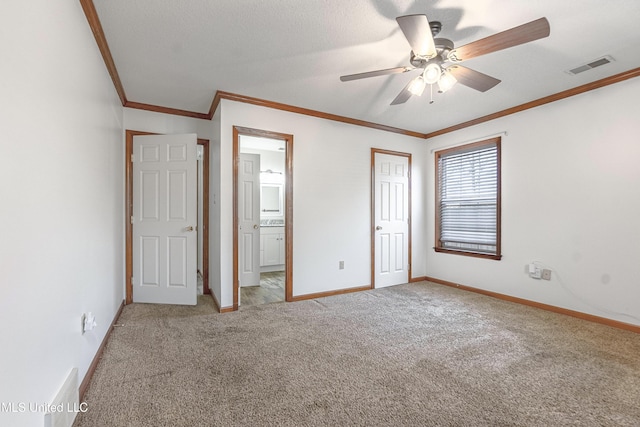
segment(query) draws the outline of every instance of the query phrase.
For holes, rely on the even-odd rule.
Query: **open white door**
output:
[[[239,272],[239,282],[241,287],[248,286],[260,286],[260,161],[260,155],[256,154],[241,153],[238,171],[238,201],[239,229],[238,236],[239,260],[238,264]]]
[[[133,243],[133,302],[194,305],[197,301],[197,235],[196,231],[197,213],[197,167],[196,152],[197,138],[195,134],[180,135],[159,135],[135,136],[133,140]]]
[[[377,288],[406,283],[409,279],[409,261],[408,257],[409,237],[409,157],[375,152],[374,157],[374,252],[375,256],[374,265],[374,283]]]

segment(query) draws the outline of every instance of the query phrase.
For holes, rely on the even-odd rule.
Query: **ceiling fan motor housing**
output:
[[[448,54],[454,49],[454,44],[451,40],[443,38],[437,38],[433,40],[438,52],[438,57],[444,61],[448,58]]]

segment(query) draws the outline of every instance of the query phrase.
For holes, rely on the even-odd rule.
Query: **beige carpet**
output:
[[[136,304],[126,307],[104,353],[85,398],[89,411],[77,417],[75,426],[326,426],[640,426],[640,335],[443,286],[424,282],[294,303],[279,303],[245,308],[235,313],[217,314],[205,296],[196,307],[177,307]]]

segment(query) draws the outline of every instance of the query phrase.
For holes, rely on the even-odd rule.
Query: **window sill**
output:
[[[495,260],[501,260],[502,255],[495,255],[482,253],[462,251],[453,250],[434,247],[435,252],[451,254],[456,255],[466,256],[480,258]]]

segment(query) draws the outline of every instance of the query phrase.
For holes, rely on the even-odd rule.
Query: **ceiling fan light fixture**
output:
[[[449,70],[445,69],[442,73],[438,82],[439,92],[443,93],[447,91],[453,87],[457,83],[457,79],[454,76]]]
[[[407,89],[410,93],[417,96],[421,96],[426,86],[426,83],[422,75],[420,75],[414,79],[410,84]]]
[[[411,80],[393,100],[390,105],[404,104],[414,95],[420,96],[428,84],[432,96],[434,84],[438,84],[439,92],[446,92],[459,81],[463,85],[481,92],[485,92],[500,83],[500,80],[456,63],[544,38],[550,36],[550,26],[548,20],[544,17],[472,42],[456,48],[453,41],[443,38],[435,38],[442,26],[440,22],[434,21],[430,22],[424,14],[398,16],[396,20],[400,28],[411,48],[409,60],[411,66],[390,68],[355,74],[340,76],[341,82],[379,76],[402,73],[419,69],[422,75]],[[586,65],[592,68],[608,60],[602,59]]]
[[[441,75],[442,70],[439,64],[432,62],[426,66],[423,74],[425,83],[432,84],[437,83]]]

